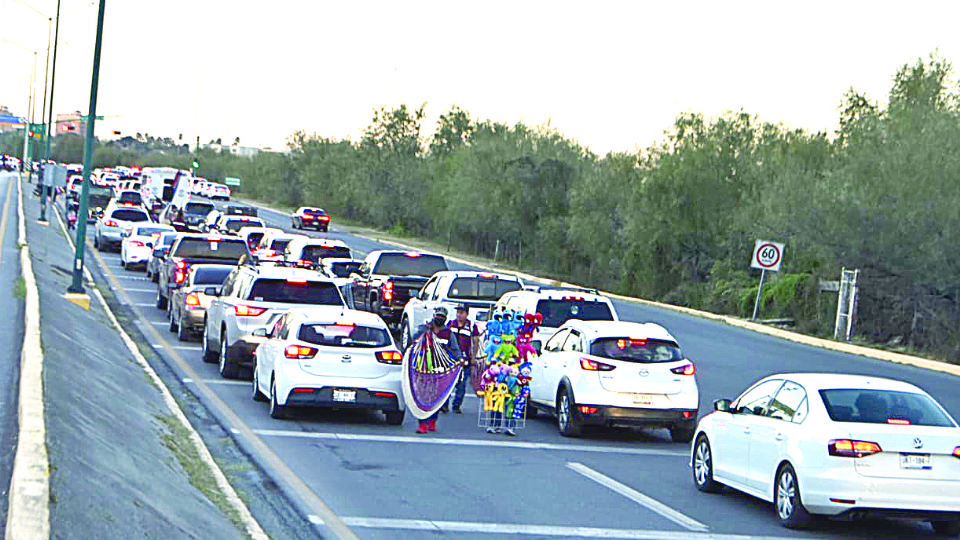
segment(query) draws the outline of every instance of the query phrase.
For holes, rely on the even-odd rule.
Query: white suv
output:
[[[518,315],[540,313],[544,318],[542,323],[532,336],[531,345],[540,352],[543,343],[551,336],[569,319],[609,321],[620,320],[611,301],[593,289],[547,287],[527,285],[523,290],[510,292],[503,295],[490,313],[491,317],[504,310],[511,310]]]
[[[123,232],[132,230],[135,225],[142,224],[148,224],[152,222],[148,213],[138,206],[132,206],[116,205],[111,202],[108,206],[102,218],[98,219],[95,226],[94,245],[98,250],[103,251],[109,243],[119,248],[123,239]]]
[[[669,428],[674,442],[690,442],[696,427],[699,396],[694,364],[684,357],[676,340],[667,330],[657,324],[613,321],[592,321],[570,320],[544,344],[542,354],[533,360],[529,416],[535,415],[537,410],[548,410],[557,414],[559,431],[566,436],[578,436],[583,425],[631,425]]]
[[[217,296],[207,309],[202,342],[204,362],[219,361],[220,375],[228,379],[237,377],[241,368],[253,366],[253,352],[264,339],[253,335],[255,330],[269,327],[275,318],[294,307],[321,305],[346,307],[338,287],[329,279],[314,271],[281,267],[262,267],[242,264],[226,278]]]

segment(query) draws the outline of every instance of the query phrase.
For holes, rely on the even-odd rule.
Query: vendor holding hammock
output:
[[[434,340],[437,344],[441,345],[451,359],[459,359],[461,355],[458,341],[452,334],[450,328],[445,326],[448,314],[446,308],[442,307],[437,307],[434,311],[433,318],[427,323],[420,326],[414,335],[411,340],[411,348],[415,345],[426,332],[431,332]],[[439,411],[433,413],[430,417],[420,420],[416,432],[421,434],[434,431],[436,430],[436,422]]]

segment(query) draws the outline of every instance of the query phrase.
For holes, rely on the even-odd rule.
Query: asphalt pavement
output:
[[[17,442],[18,423],[19,369],[24,327],[24,303],[23,294],[18,292],[18,280],[21,275],[17,241],[18,205],[16,184],[18,176],[14,173],[0,172],[0,312],[7,313],[7,322],[0,326],[0,530],[5,529],[8,503],[8,491]]]
[[[477,425],[479,399],[469,397],[462,415],[441,415],[437,434],[414,435],[415,422],[409,414],[404,426],[388,426],[379,414],[354,411],[296,411],[292,419],[271,420],[265,404],[252,402],[250,382],[220,379],[215,365],[202,363],[198,342],[181,343],[167,329],[166,314],[154,308],[156,288],[140,271],[121,270],[117,253],[99,253],[90,258],[90,266],[101,264],[102,278],[133,317],[145,340],[161,355],[179,381],[210,408],[211,413],[315,525],[317,534],[329,534],[332,519],[346,525],[362,538],[483,538],[521,534],[536,537],[693,538],[736,536],[740,538],[897,538],[933,536],[928,526],[906,522],[872,521],[853,523],[827,522],[810,531],[792,531],[780,528],[772,505],[738,494],[707,495],[699,493],[692,483],[685,444],[672,443],[666,430],[590,430],[580,439],[560,437],[552,418],[530,419],[517,438],[487,435]],[[807,346],[665,309],[619,300],[614,302],[622,319],[663,323],[678,339],[688,356],[697,363],[702,415],[717,397],[734,397],[754,380],[773,372],[840,371],[890,377],[910,381],[929,391],[956,416],[960,416],[960,397],[953,393],[958,377]],[[356,235],[335,222],[330,232],[306,234],[344,240],[359,259],[371,250],[395,247]],[[262,208],[260,213],[268,225],[290,230],[289,215]]]

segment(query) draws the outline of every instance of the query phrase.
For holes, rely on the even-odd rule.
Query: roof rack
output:
[[[578,292],[598,295],[600,294],[598,290],[594,288],[589,288],[569,286],[565,287],[561,286],[531,285],[525,285],[523,289],[535,292],[552,291],[563,291]]]

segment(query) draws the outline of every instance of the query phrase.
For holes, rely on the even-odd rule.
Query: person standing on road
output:
[[[448,402],[440,411],[448,411],[448,405],[452,406],[453,410],[456,414],[462,414],[461,406],[464,398],[467,384],[471,376],[471,360],[475,357],[478,346],[479,336],[479,331],[475,323],[468,319],[468,307],[461,303],[455,307],[456,318],[448,324],[447,328],[458,343],[462,359],[465,364],[462,370],[453,394]]]
[[[432,332],[435,342],[441,345],[450,357],[452,359],[459,359],[461,355],[457,339],[453,339],[450,329],[445,326],[447,318],[447,310],[443,307],[439,307],[434,310],[434,315],[432,319],[418,328],[411,341],[411,347],[427,332]],[[419,425],[416,432],[422,434],[431,431],[436,431],[436,422],[439,411],[425,419],[419,420]]]

